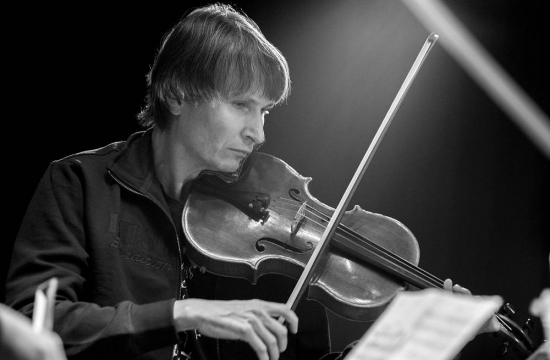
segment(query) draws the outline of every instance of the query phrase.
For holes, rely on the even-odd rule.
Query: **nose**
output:
[[[260,145],[265,141],[264,126],[264,122],[263,113],[258,113],[260,114],[255,114],[249,118],[245,127],[243,131],[243,137],[245,138],[246,144],[255,148]]]

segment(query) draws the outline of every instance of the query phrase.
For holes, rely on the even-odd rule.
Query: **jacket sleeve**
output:
[[[54,330],[63,340],[67,356],[76,358],[129,359],[153,350],[169,346],[177,342],[172,317],[174,299],[139,305],[128,301],[122,301],[113,306],[105,307],[89,302],[90,296],[89,286],[90,282],[85,227],[83,223],[82,177],[78,162],[64,160],[50,165],[41,180],[26,211],[15,242],[9,271],[6,283],[6,304],[32,318],[34,294],[38,285],[53,277],[59,278],[54,315]]]

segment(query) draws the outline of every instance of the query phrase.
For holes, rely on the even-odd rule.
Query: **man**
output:
[[[264,117],[270,109],[288,97],[290,83],[287,63],[281,53],[267,41],[254,22],[229,6],[213,5],[192,11],[167,33],[148,77],[149,88],[146,105],[138,117],[147,130],[133,135],[125,142],[114,143],[100,149],[72,155],[51,164],[42,179],[29,206],[16,241],[6,288],[6,303],[27,315],[32,314],[34,289],[48,278],[57,277],[59,281],[54,328],[63,341],[68,358],[167,359],[173,354],[178,357],[198,359],[201,352],[221,358],[242,358],[277,359],[282,353],[289,358],[318,357],[329,350],[327,315],[319,305],[308,305],[305,311],[312,314],[310,325],[305,324],[304,338],[288,336],[298,331],[298,317],[284,303],[256,299],[223,301],[204,298],[218,294],[217,276],[196,272],[184,253],[187,245],[181,226],[181,212],[194,180],[204,171],[230,182],[237,179],[241,164],[255,148],[265,141],[263,129]],[[308,328],[319,334],[317,343],[309,342]],[[319,316],[312,309],[321,309]],[[277,320],[284,317],[285,325]]]

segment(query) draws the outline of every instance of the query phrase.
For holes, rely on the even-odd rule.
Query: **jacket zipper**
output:
[[[187,287],[185,279],[183,279],[182,274],[184,266],[179,236],[177,232],[177,229],[170,214],[165,210],[158,200],[153,197],[148,196],[143,193],[136,191],[126,184],[109,170],[107,171],[113,179],[121,186],[127,190],[137,195],[141,196],[150,200],[163,211],[168,218],[173,227],[176,237],[178,250],[178,254],[179,266],[180,270],[178,276],[179,286],[177,296],[178,299],[181,299],[183,295],[183,289]]]
[[[178,251],[179,266],[180,270],[178,276],[179,285],[177,297],[179,299],[184,299],[184,291],[187,287],[186,279],[183,276],[183,272],[185,271],[180,240],[176,227],[171,216],[164,208],[160,202],[153,197],[147,195],[143,193],[137,191],[125,184],[123,180],[119,179],[116,175],[109,170],[106,170],[109,174],[120,186],[133,193],[137,195],[141,196],[150,200],[163,211],[168,218],[173,227],[176,236]],[[173,349],[171,359],[180,359],[179,353],[179,347],[177,343]],[[187,334],[187,336],[193,336],[197,337],[200,335],[195,331],[191,331],[193,332]],[[218,354],[218,359],[220,358]],[[201,357],[199,354],[199,358]],[[219,354],[219,348],[218,351]]]

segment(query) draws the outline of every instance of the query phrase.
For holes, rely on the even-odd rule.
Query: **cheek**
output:
[[[227,148],[234,147],[239,140],[242,120],[233,113],[231,108],[221,106],[214,108],[205,108],[203,113],[195,117],[195,121],[191,127],[193,132],[189,134],[188,140],[195,144],[195,148],[199,148],[203,154],[213,156],[217,153],[223,152]]]
[[[201,130],[200,138],[203,139],[203,147],[216,151],[221,149],[227,140],[226,138],[227,134],[223,126],[216,125],[214,126],[203,127]]]
[[[211,145],[220,148],[220,149],[226,145],[230,145],[238,136],[239,131],[235,121],[230,121],[226,118],[217,118],[212,121],[204,128],[205,136],[209,141]]]
[[[207,124],[203,124],[200,126],[193,127],[193,131],[186,134],[186,142],[191,145],[187,148],[194,152],[196,156],[208,162],[214,161],[222,155],[225,142],[222,129],[216,126],[204,126]]]

